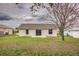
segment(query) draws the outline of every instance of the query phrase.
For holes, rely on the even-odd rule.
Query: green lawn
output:
[[[32,55],[30,56],[35,56],[33,55],[38,56],[47,56],[51,55],[49,56],[54,55],[54,56],[57,55],[55,56],[64,55],[71,55],[75,56],[79,55],[79,39],[74,38],[70,37],[65,37],[65,41],[62,41],[60,37],[55,37],[51,38],[53,37],[42,38],[38,38],[24,37],[20,37],[15,35],[12,35],[8,36],[0,37],[0,55],[6,55],[10,56],[10,55],[14,56],[21,55],[25,56],[24,55],[28,56]]]

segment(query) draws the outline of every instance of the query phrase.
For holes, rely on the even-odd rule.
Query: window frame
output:
[[[51,29],[49,29],[48,32],[48,34],[53,34],[53,30]]]
[[[29,34],[29,30],[27,28],[26,30],[26,34],[28,35]]]
[[[36,36],[41,36],[42,34],[42,30],[40,29],[36,29]]]

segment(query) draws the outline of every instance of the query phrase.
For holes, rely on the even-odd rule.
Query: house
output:
[[[79,38],[79,28],[74,28],[72,29],[71,29],[67,31],[65,31],[65,35],[69,35],[75,38]]]
[[[0,24],[0,35],[5,35],[12,34],[13,33],[13,29],[5,25]]]
[[[53,25],[55,24],[21,24],[18,28],[19,31],[17,35],[21,36],[25,36],[38,37],[42,37],[53,36],[57,36],[57,28]]]

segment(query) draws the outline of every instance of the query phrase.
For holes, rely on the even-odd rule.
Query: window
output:
[[[26,30],[26,34],[29,34],[29,32],[27,28]]]
[[[52,29],[49,29],[49,34],[52,34]]]
[[[41,35],[41,30],[37,29],[36,31],[36,35],[39,36]]]

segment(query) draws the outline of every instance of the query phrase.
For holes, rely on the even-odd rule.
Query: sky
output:
[[[43,23],[45,19],[43,18],[43,20],[40,20],[41,18],[38,17],[35,18],[34,17],[32,17],[32,12],[30,11],[30,8],[33,4],[30,3],[20,3],[19,5],[18,3],[0,3],[0,24],[8,25],[9,27],[18,27],[19,25],[23,23],[29,23],[32,22],[32,23]],[[46,10],[45,9],[41,9],[39,10],[40,12],[38,12],[36,13],[37,15],[41,15],[42,16],[42,15],[46,15]],[[39,19],[38,18],[39,18]],[[38,20],[37,19],[38,19]],[[45,21],[46,22],[46,21]]]

